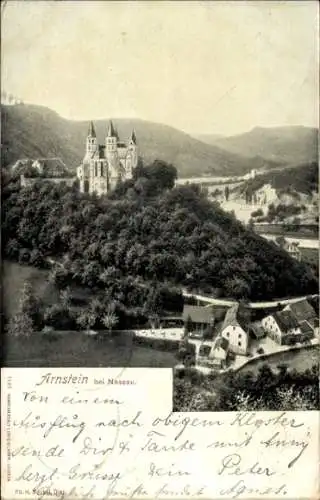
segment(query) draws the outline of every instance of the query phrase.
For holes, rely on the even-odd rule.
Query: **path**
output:
[[[254,302],[250,302],[246,304],[248,308],[253,309],[259,309],[276,307],[295,303],[308,298],[308,296],[299,296],[301,297],[296,297],[281,299],[277,299],[270,301]],[[182,293],[184,297],[192,297],[201,302],[205,302],[210,305],[214,305],[224,307],[230,307],[238,303],[236,300],[212,298],[204,295],[198,294],[194,294],[182,289]],[[315,294],[310,297],[314,298],[319,295]]]
[[[279,305],[283,306],[295,303],[303,300],[308,299],[308,297],[314,298],[318,297],[318,294],[314,294],[310,296],[302,296],[271,300],[273,301],[251,302],[247,303],[246,306],[251,309],[275,308],[279,306]],[[230,307],[238,303],[238,301],[230,299],[219,299],[200,294],[192,293],[181,287],[181,292],[184,297],[193,298],[201,302],[206,303],[208,307],[213,305],[223,307]],[[63,263],[49,257],[48,256],[47,262],[52,265],[56,264],[63,268]],[[139,285],[143,288],[149,287],[147,283],[140,283]]]

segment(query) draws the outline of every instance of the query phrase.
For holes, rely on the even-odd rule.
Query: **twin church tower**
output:
[[[136,136],[133,130],[131,136],[127,143],[121,141],[115,128],[110,120],[104,145],[98,145],[95,129],[93,123],[90,123],[86,143],[86,149],[84,158],[81,165],[77,169],[77,176],[80,182],[80,191],[91,193],[95,192],[98,195],[106,194],[113,189],[119,180],[124,180],[132,178],[132,171],[137,166],[138,160],[138,156]]]

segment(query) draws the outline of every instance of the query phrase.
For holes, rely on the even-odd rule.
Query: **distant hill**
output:
[[[221,134],[198,134],[194,135],[195,138],[203,142],[208,144],[215,145],[216,141],[226,136],[224,136]]]
[[[19,104],[12,106],[1,106],[2,136],[2,162],[3,166],[11,165],[19,159],[23,158],[52,157],[60,157],[71,170],[75,169],[83,158],[85,143],[88,127],[88,121],[70,121],[59,116],[56,112],[41,106]],[[161,159],[175,165],[181,177],[208,175],[242,175],[252,169],[269,168],[275,164],[260,157],[254,158],[247,158],[225,150],[219,147],[206,144],[176,129],[166,125],[135,119],[113,119],[121,137],[125,138],[130,136],[132,128],[135,129],[141,154],[147,164],[155,159]],[[108,120],[100,120],[95,122],[98,139],[103,143]]]
[[[260,156],[268,160],[290,164],[296,164],[315,161],[318,159],[318,130],[314,128],[299,126],[292,126],[288,127],[279,127],[269,128],[257,127],[246,133],[229,137],[203,136],[210,145],[214,145],[233,153],[251,157]]]

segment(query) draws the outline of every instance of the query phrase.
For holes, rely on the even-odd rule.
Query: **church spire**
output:
[[[112,120],[110,120],[107,134],[107,137],[117,137],[117,134],[114,128]]]
[[[88,136],[96,138],[96,134],[93,122],[91,121],[89,125]]]
[[[135,145],[136,143],[136,135],[134,129],[133,128],[131,136],[131,140]]]

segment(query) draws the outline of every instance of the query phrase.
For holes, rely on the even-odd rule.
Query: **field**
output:
[[[34,334],[31,339],[7,339],[5,346],[5,358],[7,366],[38,367],[44,366],[49,367],[164,367],[170,368],[178,364],[174,353],[138,346],[134,344],[132,336],[126,333],[119,333],[110,338],[102,340],[97,340],[82,333],[69,331],[61,333],[56,336],[47,336],[39,332]]]
[[[4,261],[3,264],[3,288],[2,292],[3,304],[3,311],[8,318],[15,314],[17,310],[22,289],[25,281],[30,281],[34,291],[37,295],[43,298],[44,302],[48,304],[53,303],[57,300],[58,293],[54,286],[49,284],[47,280],[48,276],[48,271],[35,268],[19,264],[14,262]]]
[[[37,332],[29,339],[17,339],[5,338],[4,347],[4,357],[6,366],[37,367],[45,366],[52,367],[66,366],[91,367],[173,367],[177,362],[174,353],[137,345],[133,340],[132,335],[122,332],[116,333],[112,337],[99,341],[80,332],[74,331],[69,331],[50,336]],[[29,279],[32,284],[35,293],[42,297],[46,303],[55,303],[57,296],[57,290],[47,282],[48,271],[33,268],[6,261],[3,265],[3,309],[7,318],[13,315],[17,310],[22,287],[24,282]]]

